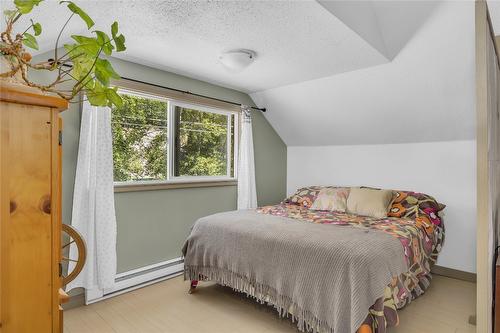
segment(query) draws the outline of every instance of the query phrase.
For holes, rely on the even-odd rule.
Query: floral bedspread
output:
[[[261,207],[256,210],[260,213],[290,218],[312,223],[343,225],[352,227],[376,229],[386,232],[395,237],[401,242],[409,270],[405,273],[393,278],[391,282],[386,288],[383,296],[378,299],[370,309],[365,324],[370,325],[374,333],[386,333],[386,327],[398,325],[399,320],[397,311],[425,292],[430,283],[431,276],[430,272],[431,266],[436,260],[444,239],[444,228],[440,219],[435,215],[422,215],[414,219],[393,217],[378,219],[369,217],[329,211],[315,211],[299,205],[283,203],[278,205]]]

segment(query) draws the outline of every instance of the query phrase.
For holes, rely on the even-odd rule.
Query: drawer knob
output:
[[[13,214],[17,208],[17,203],[14,201],[10,201],[10,214]]]
[[[51,214],[51,199],[49,195],[44,195],[40,200],[40,210],[47,214]]]

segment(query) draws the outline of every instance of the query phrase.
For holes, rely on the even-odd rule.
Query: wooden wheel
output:
[[[68,242],[62,246],[62,261],[67,263],[68,270],[67,274],[62,276],[62,283],[63,287],[75,279],[82,270],[84,266],[86,258],[86,247],[85,242],[79,232],[68,224],[62,224],[63,238]],[[68,248],[73,242],[76,246],[78,251],[78,259],[69,259]],[[71,272],[69,270],[69,262],[75,262],[75,266]]]

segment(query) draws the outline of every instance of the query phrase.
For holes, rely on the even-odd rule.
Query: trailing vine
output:
[[[109,61],[105,57],[117,52],[126,51],[125,38],[118,30],[118,23],[114,22],[110,28],[110,35],[100,30],[90,30],[96,24],[86,12],[71,1],[60,1],[60,5],[66,5],[70,14],[54,42],[54,58],[47,61],[35,63],[26,48],[38,50],[37,37],[42,34],[42,25],[30,18],[30,25],[21,32],[14,32],[16,24],[23,15],[30,14],[35,7],[41,4],[44,0],[13,0],[14,9],[4,10],[4,15],[6,26],[5,31],[0,33],[0,56],[6,60],[10,67],[6,72],[0,73],[0,77],[19,77],[25,85],[39,89],[44,92],[50,92],[70,101],[81,92],[84,92],[90,103],[96,106],[122,106],[122,101],[115,87],[110,87],[111,80],[120,78]],[[64,52],[60,52],[60,41],[67,24],[76,16],[83,20],[90,32],[90,36],[76,35],[71,35],[72,42],[63,45]],[[42,84],[31,81],[28,76],[28,69],[55,72],[57,74],[54,80],[48,84]]]

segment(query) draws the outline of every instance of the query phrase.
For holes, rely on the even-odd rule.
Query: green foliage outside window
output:
[[[134,95],[122,94],[123,105],[112,109],[113,152],[114,166],[114,180],[118,182],[125,181],[166,180],[168,173],[168,151],[167,144],[169,135],[167,122],[168,104],[167,100],[161,100]],[[175,157],[174,164],[174,176],[227,176],[228,150],[227,140],[231,140],[230,174],[233,174],[234,164],[233,156],[234,148],[234,116],[230,116],[180,107],[175,107],[173,115],[174,127],[174,137],[170,139],[174,145]],[[228,117],[231,122],[230,131],[228,136]]]
[[[167,128],[167,111],[168,105],[167,101],[163,101],[135,96],[122,94],[123,106],[113,108],[112,113],[113,148],[114,172],[114,181],[157,180],[166,179],[167,171]]]
[[[175,176],[225,176],[227,173],[227,116],[225,115],[203,112],[191,109],[176,107],[175,113],[177,129],[175,172]]]

